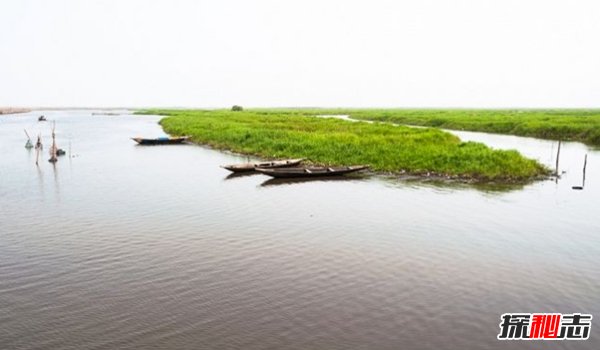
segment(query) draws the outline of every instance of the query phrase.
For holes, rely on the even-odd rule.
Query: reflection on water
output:
[[[363,176],[358,175],[354,175],[340,176],[329,176],[306,178],[271,178],[261,183],[260,186],[271,186],[284,185],[303,184],[312,182],[319,183],[323,183],[324,185],[328,182],[341,182],[356,181],[366,178]]]
[[[590,340],[581,342],[497,342],[499,315],[506,312],[582,312],[597,315],[600,311],[600,222],[596,217],[600,198],[600,153],[576,142],[562,144],[560,167],[566,172],[558,182],[541,181],[504,191],[481,189],[472,185],[400,180],[376,176],[338,180],[286,181],[270,187],[271,179],[263,175],[241,176],[229,181],[229,173],[218,165],[244,162],[247,158],[192,145],[136,147],[130,136],[160,136],[159,117],[122,115],[106,117],[92,116],[90,111],[43,111],[50,121],[56,119],[58,147],[71,146],[76,158],[61,157],[54,167],[44,159],[37,168],[34,157],[24,149],[23,128],[50,141],[50,127],[34,120],[39,113],[0,117],[0,289],[0,344],[7,349],[199,349],[455,349],[534,349],[545,348],[598,349],[600,340],[593,325]],[[484,142],[498,148],[514,148],[552,166],[557,148],[552,141],[464,132],[460,137]],[[571,187],[582,182],[582,158],[588,153],[586,190],[574,191]]]
[[[247,172],[243,172],[235,173],[231,173],[224,178],[225,182],[227,180],[232,180],[240,178],[242,178],[250,176],[261,175],[257,172],[251,171]]]
[[[40,167],[38,166],[36,166],[36,172],[38,180],[39,190],[43,198],[44,195],[44,175]]]
[[[521,190],[525,188],[529,184],[519,183],[510,183],[478,182],[470,183],[459,179],[455,180],[451,180],[434,178],[424,178],[416,176],[396,177],[398,176],[388,176],[383,178],[389,187],[403,187],[409,184],[416,188],[437,188],[441,189],[445,188],[451,190],[471,190],[475,189],[483,192],[492,193],[502,193]]]

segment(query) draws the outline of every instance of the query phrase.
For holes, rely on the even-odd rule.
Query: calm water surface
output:
[[[53,167],[45,150],[40,167],[35,167],[35,152],[24,149],[24,127],[32,134],[42,133],[47,151],[51,124],[36,122],[39,112],[0,117],[0,342],[1,349],[556,349],[600,349],[600,328],[594,323],[589,341],[535,342],[501,342],[496,339],[500,314],[507,312],[581,312],[600,317],[600,179],[600,153],[576,142],[563,144],[560,168],[566,172],[558,182],[544,181],[504,190],[430,184],[377,177],[340,181],[273,182],[263,175],[232,177],[218,165],[246,160],[242,157],[192,145],[139,147],[129,137],[162,135],[157,116],[92,116],[90,111],[50,111],[42,113],[57,123],[57,142],[70,153]],[[557,143],[527,138],[458,132],[463,139],[482,141],[496,148],[513,148],[553,166]],[[587,178],[584,191],[572,191],[571,186],[580,185],[584,154],[588,154]]]

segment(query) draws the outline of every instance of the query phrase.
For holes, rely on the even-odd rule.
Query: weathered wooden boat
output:
[[[134,140],[134,141],[141,145],[159,145],[176,144],[180,144],[189,139],[189,136],[184,136],[182,137],[168,137],[150,138],[146,138],[136,137],[131,139]]]
[[[235,164],[220,166],[226,169],[235,173],[255,171],[258,168],[266,169],[270,169],[288,167],[294,167],[300,164],[304,159],[290,159],[286,160],[272,161],[267,162],[253,163],[247,163]]]
[[[363,170],[369,167],[361,164],[360,166],[330,167],[305,167],[285,168],[273,169],[257,168],[256,171],[269,176],[277,178],[300,178],[315,177],[338,176]]]

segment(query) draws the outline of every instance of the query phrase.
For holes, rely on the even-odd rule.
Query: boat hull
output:
[[[368,166],[350,166],[346,167],[324,167],[302,168],[291,168],[269,169],[257,168],[256,171],[275,178],[306,178],[323,177],[338,176],[360,171],[368,168]]]
[[[190,138],[188,137],[173,137],[169,138],[157,138],[153,139],[137,138],[132,138],[134,141],[141,145],[163,145],[180,144],[184,142]]]
[[[304,159],[289,159],[291,160],[273,161],[269,162],[253,163],[235,164],[222,166],[224,168],[234,173],[251,172],[255,171],[257,168],[270,169],[280,168],[287,167],[294,167],[300,164]]]

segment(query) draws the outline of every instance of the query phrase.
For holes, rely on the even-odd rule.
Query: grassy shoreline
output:
[[[443,110],[439,109],[374,109],[370,110],[346,110],[347,114],[353,119],[387,122],[410,125],[433,127],[456,130],[475,131],[533,137],[555,140],[576,141],[596,146],[600,145],[600,109],[560,109],[548,110],[526,109],[502,110],[452,109]]]
[[[521,182],[537,178],[548,174],[548,169],[534,160],[525,158],[516,151],[494,150],[480,143],[462,142],[455,136],[440,130],[429,128],[422,129],[381,124],[355,123],[334,119],[314,118],[315,114],[328,114],[321,110],[317,113],[312,110],[253,110],[241,112],[233,112],[225,110],[145,110],[137,113],[162,115],[166,116],[160,122],[165,131],[174,135],[190,135],[195,142],[244,154],[250,154],[268,158],[306,158],[317,164],[336,165],[369,164],[375,172],[434,176],[482,181]]]

